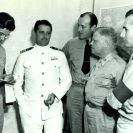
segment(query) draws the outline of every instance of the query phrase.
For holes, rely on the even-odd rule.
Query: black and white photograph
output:
[[[0,133],[133,133],[133,0],[0,0]]]

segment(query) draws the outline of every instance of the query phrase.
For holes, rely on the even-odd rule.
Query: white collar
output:
[[[50,48],[50,46],[49,45],[45,46],[41,46],[37,44],[35,44],[34,47],[41,50],[42,48],[42,50]]]

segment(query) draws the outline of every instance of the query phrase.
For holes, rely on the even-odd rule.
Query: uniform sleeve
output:
[[[121,108],[122,106],[122,104],[114,95],[112,91],[111,94],[110,92],[107,98],[107,101],[109,105],[113,108],[117,110]]]
[[[126,70],[123,78],[123,82],[128,89],[133,92],[133,58],[129,63]]]
[[[18,55],[17,61],[15,65],[14,72],[13,70],[14,77],[16,81],[16,83],[14,85],[14,91],[16,99],[18,103],[19,104],[23,103],[23,99],[24,101],[23,96],[23,89],[22,89],[24,74],[24,67],[23,66],[24,58],[21,54],[19,57]]]
[[[126,66],[126,62],[124,61],[120,64],[119,65],[118,70],[116,74],[116,78],[115,76],[117,84],[117,86],[122,79],[125,71]]]
[[[6,59],[6,53],[4,48],[2,46],[0,49],[0,76],[4,75],[3,74],[3,70],[5,69]]]
[[[67,59],[69,59],[69,42],[67,42],[62,49],[62,50],[66,56]]]
[[[133,77],[133,68],[132,70],[133,66],[133,62],[131,61],[128,65],[125,71],[124,76],[122,81],[120,81],[116,89],[112,91],[107,100],[108,100],[108,102],[113,108],[118,109],[119,109],[121,104],[121,107],[123,103],[132,96],[133,96],[133,83],[132,85]]]
[[[116,89],[118,88],[113,89],[110,93],[109,91],[109,95],[107,97],[107,101],[111,107],[118,110],[120,107],[121,109],[122,104],[121,103],[114,95],[113,91]],[[116,82],[116,86],[117,84],[118,86],[121,81],[125,70],[126,64],[125,62],[121,62],[121,64],[119,64],[119,68],[118,66],[115,78]],[[115,66],[116,68],[116,65]]]
[[[60,61],[61,61],[60,72],[60,83],[58,87],[58,88],[55,89],[53,93],[55,94],[58,100],[59,100],[63,97],[70,87],[72,82],[72,80],[70,72],[66,58],[64,54],[62,53]]]

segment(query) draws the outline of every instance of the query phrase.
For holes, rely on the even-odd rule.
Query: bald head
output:
[[[97,25],[98,21],[96,16],[94,16],[96,15],[90,12],[86,12],[82,14],[81,14],[78,20],[78,35],[79,39],[84,40],[91,40],[89,39],[93,37],[92,36],[93,32]]]
[[[108,54],[115,50],[115,45],[117,41],[117,36],[113,28],[105,27],[100,27],[96,29],[93,35],[92,44],[92,52],[98,56],[103,57],[104,57]]]
[[[117,35],[113,28],[105,27],[100,27],[96,29],[95,32],[98,32],[100,35],[108,38],[112,44],[115,44],[117,41]]]

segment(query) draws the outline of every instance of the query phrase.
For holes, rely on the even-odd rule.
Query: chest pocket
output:
[[[26,63],[25,61],[23,66],[24,68],[25,77],[31,78],[36,77],[39,75],[39,69],[40,71],[39,67],[38,67],[36,62],[27,61]]]
[[[60,67],[61,67],[60,63],[58,59],[54,60],[51,60],[48,65],[46,73],[47,77],[47,80],[52,81],[56,81],[54,80],[58,81],[60,76]]]
[[[50,69],[52,71],[56,71],[60,69],[60,63],[58,59],[56,60],[51,60],[50,65],[49,63],[48,69]]]
[[[80,52],[78,56],[77,54],[71,56],[70,60],[70,64],[72,64],[76,69],[81,68],[83,63],[83,59],[81,54]]]
[[[30,69],[32,66],[32,64],[27,62],[24,63],[24,68],[26,69]]]

